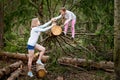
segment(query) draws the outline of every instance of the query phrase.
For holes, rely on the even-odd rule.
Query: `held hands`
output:
[[[54,22],[57,20],[54,18],[52,18],[51,21]]]
[[[56,22],[54,22],[53,21],[52,26],[55,26],[56,24]]]

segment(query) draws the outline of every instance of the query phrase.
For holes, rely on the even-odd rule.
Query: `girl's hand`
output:
[[[57,20],[54,18],[52,18],[51,21],[54,22]]]
[[[52,26],[55,26],[57,24],[54,22],[53,21]]]

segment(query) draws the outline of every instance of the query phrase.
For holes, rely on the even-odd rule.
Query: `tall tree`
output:
[[[120,80],[120,0],[114,0],[114,56],[115,68],[116,80]]]
[[[4,23],[3,18],[4,18],[4,14],[3,10],[4,12],[3,7],[3,1],[0,1],[0,48],[3,47],[3,36],[4,26],[3,28],[4,24],[2,23]]]

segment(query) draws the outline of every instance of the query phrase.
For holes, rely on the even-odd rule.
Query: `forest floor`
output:
[[[54,66],[48,66],[50,67],[46,70],[48,71],[47,76],[43,79],[39,79],[35,76],[32,78],[28,77],[27,74],[27,63],[23,63],[25,64],[24,66],[24,70],[23,70],[21,75],[20,76],[17,80],[114,80],[114,73],[105,72],[101,70],[91,70],[87,71],[89,70],[86,71],[77,69],[77,68],[68,67],[60,65],[56,66],[52,67]],[[17,61],[19,60],[10,59],[6,60],[0,59],[0,69],[13,63]],[[1,80],[6,80],[7,77],[3,79]]]

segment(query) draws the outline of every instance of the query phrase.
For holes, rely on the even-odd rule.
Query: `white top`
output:
[[[76,19],[76,15],[72,12],[68,10],[67,9],[64,16],[66,19],[66,20],[64,24],[65,24],[72,20],[72,19]],[[56,19],[56,20],[61,18],[62,17],[62,13],[60,16],[54,18]]]
[[[48,22],[43,25],[41,25],[37,27],[32,28],[30,34],[30,38],[29,36],[28,43],[26,44],[33,46],[35,46],[36,42],[37,43],[39,36],[41,32],[44,32],[50,29],[51,27],[52,29],[52,25],[48,27],[47,26],[52,22],[50,21]],[[45,27],[46,27],[46,28],[45,29]]]

